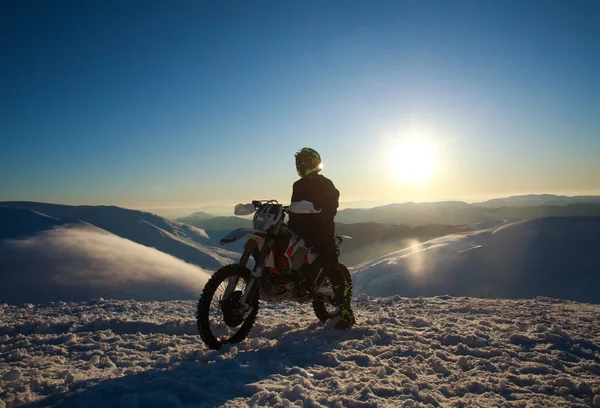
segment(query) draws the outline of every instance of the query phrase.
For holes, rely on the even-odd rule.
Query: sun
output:
[[[396,143],[390,147],[388,161],[390,169],[395,177],[408,183],[416,185],[421,185],[428,181],[434,173],[436,161],[434,146],[426,140],[418,137],[411,137],[396,142]]]

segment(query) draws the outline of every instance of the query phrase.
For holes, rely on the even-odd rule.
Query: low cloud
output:
[[[91,226],[59,227],[25,239],[0,241],[0,277],[2,281],[0,288],[0,302],[13,303],[55,301],[76,301],[102,297],[116,299],[155,300],[196,299],[210,275],[201,269],[155,249],[138,244]]]

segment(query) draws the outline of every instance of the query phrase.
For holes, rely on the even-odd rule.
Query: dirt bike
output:
[[[336,303],[332,283],[320,264],[319,258],[313,247],[288,229],[284,221],[287,212],[307,214],[321,212],[314,209],[313,204],[306,201],[296,202],[284,207],[275,200],[267,201],[254,201],[250,204],[238,204],[235,208],[235,215],[241,216],[254,214],[253,221],[253,228],[241,228],[233,231],[219,241],[222,246],[247,238],[244,250],[238,263],[227,265],[215,272],[204,287],[197,306],[197,327],[202,340],[210,349],[218,349],[225,343],[238,343],[244,340],[254,324],[259,309],[259,299],[270,302],[293,301],[301,303],[311,301],[316,317],[323,322],[339,316],[340,308]],[[340,263],[337,270],[351,287],[351,277],[347,268]],[[352,238],[345,236],[336,236],[335,241],[339,252],[345,239]],[[253,257],[254,265],[250,268]]]

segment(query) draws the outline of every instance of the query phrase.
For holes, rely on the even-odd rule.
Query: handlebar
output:
[[[313,203],[303,200],[298,202],[294,202],[287,206],[282,205],[281,207],[284,213],[311,214],[316,214],[321,212],[321,209],[315,209]],[[254,200],[249,204],[237,204],[233,214],[242,216],[251,214],[264,205],[271,204],[280,205],[277,200]]]

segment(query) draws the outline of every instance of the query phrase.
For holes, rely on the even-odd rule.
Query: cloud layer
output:
[[[119,237],[89,225],[68,225],[58,227],[24,239],[0,240],[0,302],[13,303],[55,301],[74,301],[98,298],[149,300],[196,299],[210,275],[198,267],[156,250]]]

